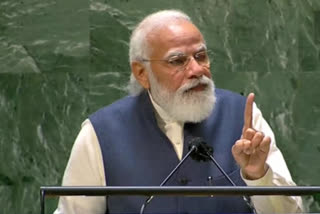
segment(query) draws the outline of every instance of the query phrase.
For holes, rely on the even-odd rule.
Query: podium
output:
[[[200,197],[223,196],[238,196],[269,195],[299,196],[320,194],[320,186],[290,186],[272,187],[262,186],[256,187],[240,186],[236,187],[232,186],[161,186],[163,187],[155,186],[110,186],[106,187],[96,186],[49,186],[42,186],[40,189],[40,213],[45,214],[45,198],[48,196],[114,196],[118,195],[139,196],[195,196]]]

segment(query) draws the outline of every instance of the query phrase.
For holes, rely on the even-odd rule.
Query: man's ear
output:
[[[132,72],[136,79],[143,87],[144,88],[148,90],[150,87],[148,76],[148,73],[145,67],[145,65],[140,62],[136,62],[136,61],[131,63],[131,68]]]

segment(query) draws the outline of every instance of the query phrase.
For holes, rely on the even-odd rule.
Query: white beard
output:
[[[158,82],[154,76],[152,71],[148,72],[149,76],[150,86],[151,84],[150,92],[155,102],[173,119],[180,122],[200,122],[209,117],[212,112],[214,108],[216,99],[214,91],[215,87],[213,81],[207,77],[203,76],[198,79],[193,79],[179,88],[176,92],[170,92],[167,88],[163,86]],[[199,84],[203,84],[207,85],[204,91],[187,91],[190,89],[198,85]]]

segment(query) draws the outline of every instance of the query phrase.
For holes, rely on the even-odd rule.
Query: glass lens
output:
[[[194,55],[194,59],[201,65],[203,65],[208,64],[209,60],[208,53],[206,51],[202,51],[202,52],[197,53]]]
[[[175,56],[170,58],[168,61],[168,63],[172,65],[173,66],[185,66],[186,62],[187,64],[188,58],[188,57],[184,55],[178,55],[180,56]]]
[[[180,55],[174,56],[168,59],[167,62],[168,63],[172,66],[178,68],[178,71],[183,70],[184,70],[192,58],[191,56],[187,56],[187,55],[182,54]],[[211,63],[210,62],[209,56],[207,51],[201,51],[193,55],[194,60],[200,65],[203,66],[207,66]]]

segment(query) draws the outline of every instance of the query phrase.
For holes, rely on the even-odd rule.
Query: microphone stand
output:
[[[211,160],[214,164],[229,182],[232,185],[236,187],[237,186],[226,173],[223,169],[218,163],[215,159],[206,148],[206,146],[201,147],[204,148],[207,156],[210,157]],[[257,212],[251,201],[249,197],[244,195],[243,198],[243,199],[246,203],[249,208],[252,209],[253,213],[256,214],[257,214]]]
[[[197,150],[197,146],[193,145],[190,149],[188,153],[185,156],[171,172],[163,181],[160,185],[160,187],[165,185],[167,182],[172,176],[180,167],[191,154],[193,152]],[[149,196],[141,207],[140,212],[140,214],[143,214],[146,207],[152,200],[155,197],[152,195],[150,196]]]

